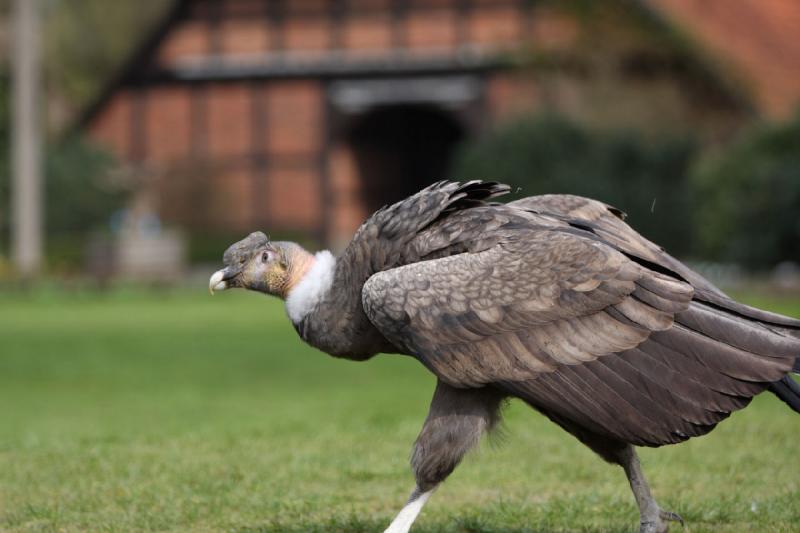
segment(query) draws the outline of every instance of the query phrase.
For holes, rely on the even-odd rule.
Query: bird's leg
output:
[[[466,453],[478,443],[482,434],[495,426],[499,419],[499,410],[504,396],[490,388],[475,389],[457,389],[438,381],[428,416],[414,446],[411,462],[417,484],[407,503],[384,533],[407,533],[422,508],[434,490],[456,467]]]
[[[636,451],[632,445],[628,445],[619,452],[618,459],[626,474],[640,511],[640,533],[663,533],[668,531],[668,521],[678,521],[683,525],[683,519],[675,513],[661,509],[651,494],[650,489],[644,476]]]
[[[428,499],[435,489],[435,486],[424,492],[418,487],[416,487],[409,498],[408,502],[398,514],[384,533],[407,533],[411,527],[417,516]]]

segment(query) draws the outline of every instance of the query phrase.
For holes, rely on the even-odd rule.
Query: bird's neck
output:
[[[304,251],[292,259],[292,265],[286,290],[286,309],[289,317],[295,325],[299,323],[323,301],[330,290],[333,282],[336,265],[336,258],[328,251],[321,251],[314,255]]]
[[[289,295],[307,275],[316,261],[316,256],[307,251],[300,246],[296,246],[288,255],[288,269],[285,282],[278,295],[285,301]]]
[[[328,252],[320,252],[314,256],[314,262],[297,286],[290,292],[286,302],[287,312],[300,336],[309,344],[333,356],[357,360],[367,359],[379,352],[390,352],[395,351],[369,320],[363,309],[361,294],[364,283],[369,276],[368,265],[345,256],[336,261]]]

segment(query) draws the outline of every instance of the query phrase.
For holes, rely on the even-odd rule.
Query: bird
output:
[[[506,400],[518,398],[578,439],[605,461],[623,468],[640,513],[640,533],[666,532],[671,522],[684,522],[678,514],[662,508],[653,497],[638,458],[636,447],[659,447],[706,434],[733,412],[744,408],[756,394],[769,390],[800,414],[800,387],[791,375],[800,372],[800,320],[741,304],[629,226],[620,210],[597,200],[566,194],[532,196],[505,203],[494,200],[512,189],[496,181],[438,181],[410,197],[376,211],[363,223],[340,255],[325,251],[311,253],[296,243],[270,240],[264,233],[255,231],[223,252],[224,267],[209,277],[210,292],[241,287],[282,298],[293,328],[306,343],[335,357],[363,361],[381,353],[413,356],[437,378],[429,413],[414,444],[410,460],[416,483],[408,500],[385,531],[389,533],[407,533],[430,496],[486,434],[498,426]]]

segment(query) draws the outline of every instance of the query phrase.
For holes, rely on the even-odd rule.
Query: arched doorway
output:
[[[346,135],[352,150],[359,178],[362,201],[368,212],[372,212],[384,205],[393,203],[417,191],[432,182],[447,178],[455,147],[465,137],[465,130],[452,113],[434,105],[415,104],[376,106],[353,120]]]

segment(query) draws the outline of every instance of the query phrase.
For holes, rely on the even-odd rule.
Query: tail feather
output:
[[[785,333],[796,338],[800,338],[800,319],[785,316],[749,306],[733,300],[726,296],[715,293],[706,289],[700,288],[695,291],[695,298],[710,305],[725,310],[731,313],[775,327],[784,328]]]
[[[800,413],[800,385],[790,376],[785,376],[784,378],[769,385],[769,390],[795,411]]]
[[[716,308],[694,301],[688,312],[680,313],[676,318],[678,322],[713,339],[749,352],[760,358],[769,358],[783,360],[787,372],[791,367],[792,363],[800,352],[800,339],[784,335],[780,332],[770,328],[757,321],[738,316],[726,310]]]
[[[794,335],[795,331],[775,327],[774,323],[769,325],[738,312],[693,301],[689,309],[676,315],[676,329],[681,327],[702,336],[695,341],[704,341],[705,347],[699,360],[724,374],[741,380],[755,382],[761,381],[761,385],[777,396],[796,412],[800,413],[800,385],[792,378],[791,373],[800,373],[800,338]]]
[[[741,381],[760,382],[763,390],[770,383],[776,382],[788,374],[796,363],[797,355],[800,351],[800,339],[786,336],[765,326],[761,323],[738,316],[724,309],[712,307],[700,302],[693,301],[688,309],[675,315],[675,331],[668,335],[658,332],[650,336],[657,341],[664,343],[676,351],[691,355],[703,364],[723,374]]]

